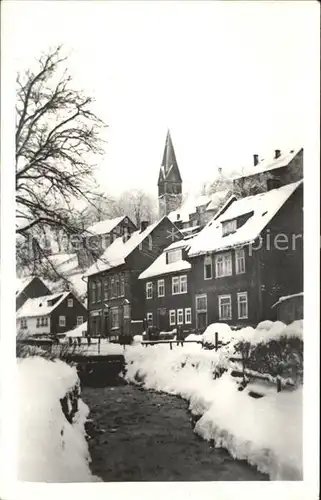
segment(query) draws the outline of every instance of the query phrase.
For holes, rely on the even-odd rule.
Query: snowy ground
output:
[[[78,403],[78,409],[72,423],[68,422],[62,410],[60,400],[78,384],[78,377],[75,369],[60,361],[51,362],[39,357],[29,357],[18,361],[19,413],[18,476],[20,481],[47,482],[86,482],[99,481],[99,479],[91,474],[89,467],[90,457],[83,427],[90,409],[79,398]]]
[[[249,384],[244,391],[238,391],[237,383],[231,375],[232,366],[228,358],[233,351],[233,342],[217,351],[203,349],[197,344],[186,344],[182,347],[175,347],[171,351],[168,345],[159,345],[144,347],[138,344],[125,349],[125,355],[127,366],[127,380],[141,385],[146,388],[178,395],[188,400],[192,412],[201,416],[196,425],[195,432],[207,440],[214,440],[216,446],[227,448],[235,458],[246,460],[263,472],[268,474],[272,480],[302,480],[302,385],[291,391],[277,392],[274,384],[261,382]],[[286,327],[278,322],[263,322],[255,329],[246,329],[231,333],[228,328],[221,329],[219,338],[236,337],[256,343],[254,332],[264,340],[296,336],[302,339],[302,322],[297,322]],[[217,328],[212,326],[204,335],[209,343]],[[249,391],[258,391],[264,396],[259,399],[255,399],[249,396]],[[218,372],[222,368],[228,369],[221,377]]]

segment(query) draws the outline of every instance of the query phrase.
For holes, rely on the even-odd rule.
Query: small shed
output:
[[[271,307],[276,308],[277,320],[281,321],[286,324],[290,324],[292,322],[296,320],[303,319],[303,292],[301,292],[296,294],[280,297],[278,301]]]

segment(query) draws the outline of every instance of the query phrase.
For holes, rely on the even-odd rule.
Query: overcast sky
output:
[[[310,8],[314,2],[266,1],[235,2],[151,1],[133,2],[83,1],[17,1],[7,3],[7,23],[10,27],[7,39],[13,51],[16,68],[28,67],[41,51],[62,43],[70,54],[69,69],[74,79],[74,86],[82,88],[96,98],[98,115],[108,124],[106,154],[100,165],[99,180],[102,190],[116,194],[127,188],[143,187],[153,195],[157,194],[157,180],[167,129],[170,129],[185,191],[195,190],[204,180],[213,178],[219,166],[226,172],[252,162],[253,152],[265,158],[276,149],[291,149],[303,143],[305,119],[304,110],[312,63],[309,54],[311,16],[318,14]]]

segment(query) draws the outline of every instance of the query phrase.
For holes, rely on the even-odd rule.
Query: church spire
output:
[[[165,146],[158,181],[159,212],[161,216],[166,215],[177,208],[181,204],[182,196],[182,180],[178,166],[172,141],[169,129],[166,138]]]
[[[168,130],[166,138],[165,146],[164,150],[163,159],[161,165],[164,170],[165,178],[171,167],[175,165],[178,168],[174,149],[170,133],[170,131]]]

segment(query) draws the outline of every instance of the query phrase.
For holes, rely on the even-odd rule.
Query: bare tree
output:
[[[152,197],[147,194],[142,190],[138,189],[139,190],[126,191],[121,195],[117,201],[117,208],[121,211],[129,216],[138,227],[139,227],[143,220],[153,222],[157,218],[156,205]]]
[[[60,47],[42,56],[38,59],[35,71],[30,70],[17,74],[16,120],[16,233],[26,240],[24,245],[19,238],[17,257],[28,241],[27,247],[37,249],[36,257],[43,257],[47,253],[44,247],[44,235],[47,229],[63,232],[67,235],[79,233],[79,229],[76,206],[81,201],[91,202],[91,194],[95,185],[93,175],[94,166],[90,161],[94,156],[103,154],[102,130],[106,125],[90,110],[93,99],[76,90],[71,87],[71,78],[64,69],[66,58],[62,56],[62,51]],[[31,257],[34,265],[35,254]]]

